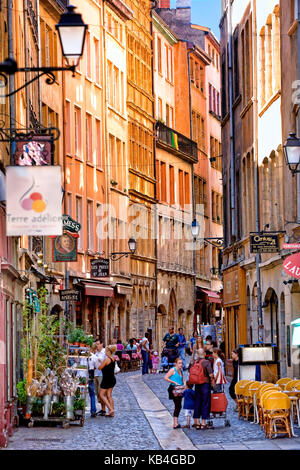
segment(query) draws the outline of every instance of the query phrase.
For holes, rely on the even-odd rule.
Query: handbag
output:
[[[178,385],[173,388],[172,392],[174,396],[175,397],[182,397],[185,389],[185,386]]]
[[[114,374],[118,374],[121,370],[118,365],[116,361],[115,362]]]

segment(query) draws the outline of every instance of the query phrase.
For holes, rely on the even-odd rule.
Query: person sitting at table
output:
[[[134,338],[131,338],[129,341],[128,345],[126,346],[126,350],[128,351],[132,351],[136,352],[137,350],[137,346],[136,346]]]
[[[124,347],[121,340],[119,339],[118,338],[117,343],[116,347],[117,345],[117,350],[120,351],[124,349]]]

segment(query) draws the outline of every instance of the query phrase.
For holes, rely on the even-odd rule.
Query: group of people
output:
[[[91,406],[91,417],[94,417],[98,415],[110,417],[114,417],[114,402],[112,396],[113,389],[116,383],[115,372],[115,358],[114,356],[117,349],[116,343],[105,347],[102,341],[98,338],[94,343],[88,358],[88,371],[89,375],[88,384],[88,388]],[[101,406],[101,411],[97,413],[96,402],[96,396]]]
[[[190,427],[190,420],[192,416],[194,421],[192,426],[197,429],[208,429],[212,427],[209,423],[211,403],[211,391],[214,393],[221,393],[226,383],[225,372],[225,357],[223,352],[212,340],[211,336],[207,336],[205,340],[195,332],[189,344],[189,350],[188,354],[191,355],[191,360],[188,370],[196,363],[200,363],[203,375],[202,383],[193,385],[190,380],[185,381],[183,376],[184,362],[180,354],[175,360],[175,366],[168,371],[165,376],[165,380],[170,384],[168,389],[169,397],[174,402],[173,427],[176,429],[181,427],[178,422],[178,418],[183,405],[187,419],[185,427]],[[237,378],[238,353],[235,349],[232,354],[234,369],[234,375],[231,383],[229,389],[230,396],[236,400],[234,392],[234,388]],[[169,331],[170,336],[173,333]]]

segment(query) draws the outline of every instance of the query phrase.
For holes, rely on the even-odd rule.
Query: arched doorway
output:
[[[246,306],[247,310],[247,340],[248,344],[253,344],[253,334],[252,323],[251,304],[251,299],[250,288],[248,285],[247,290],[247,302]]]
[[[173,288],[170,295],[169,303],[168,314],[168,327],[173,326],[176,330],[176,299],[175,294]]]
[[[258,315],[258,305],[257,288],[257,284],[255,281],[252,292],[252,298],[251,307],[252,313],[252,331],[253,343],[257,342],[258,340],[258,326],[259,322]]]
[[[162,349],[162,339],[167,331],[167,313],[165,308],[162,304],[158,307],[157,314],[157,338],[158,350],[159,354],[161,353]]]
[[[280,359],[280,338],[279,329],[278,306],[278,298],[273,288],[269,288],[266,293],[263,306],[264,310],[264,334],[266,343],[272,343],[276,345],[278,349],[278,356]],[[280,367],[277,374],[280,376]]]
[[[180,328],[184,328],[185,330],[185,318],[184,311],[183,309],[179,309],[178,314],[178,322],[177,329]]]

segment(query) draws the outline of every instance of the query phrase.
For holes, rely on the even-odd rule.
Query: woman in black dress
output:
[[[229,391],[229,393],[231,397],[236,403],[237,405],[237,400],[235,392],[235,386],[238,380],[238,364],[239,364],[238,360],[239,358],[238,351],[239,350],[235,349],[232,351],[233,367],[233,378],[230,384]],[[235,412],[237,410],[237,406],[236,408]]]
[[[112,396],[112,390],[116,383],[116,380],[114,372],[115,368],[115,362],[114,355],[117,349],[116,345],[111,345],[106,347],[105,351],[106,357],[99,367],[99,370],[103,370],[102,371],[103,376],[100,389],[100,401],[104,403],[110,412],[104,416],[110,417],[114,417],[114,402]]]

